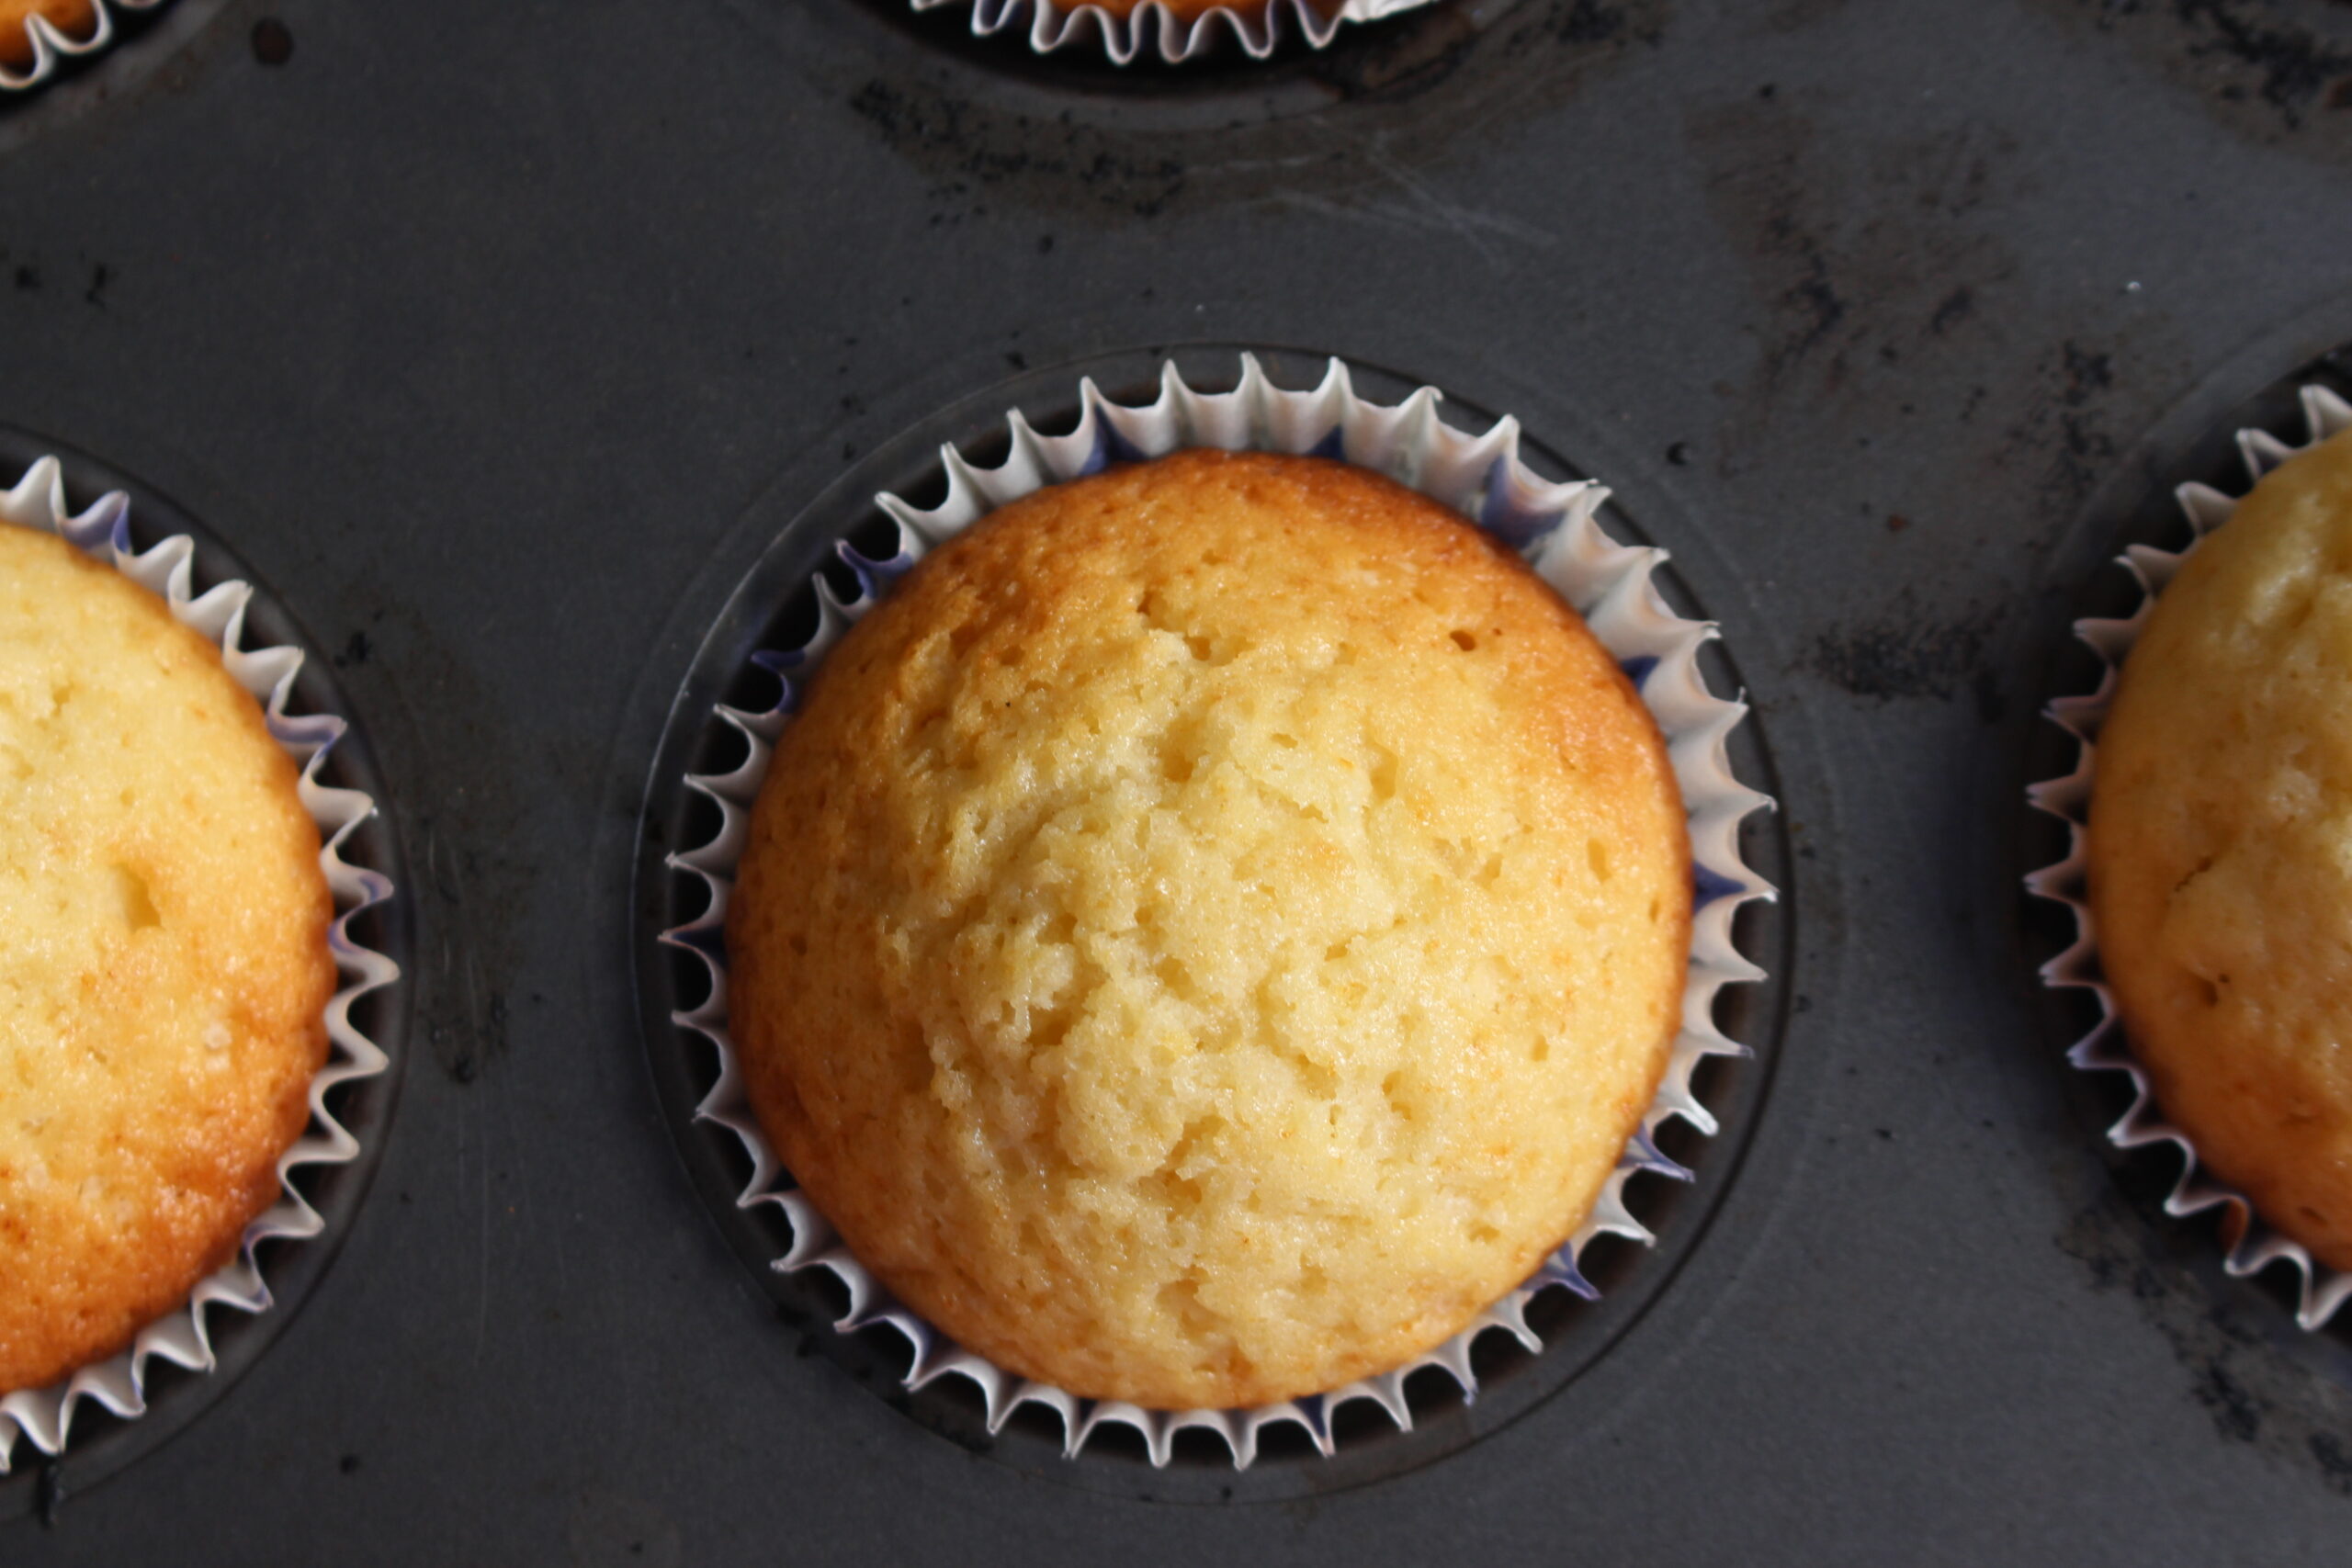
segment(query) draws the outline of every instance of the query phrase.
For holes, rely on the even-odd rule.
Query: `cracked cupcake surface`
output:
[[[307,1124],[307,1087],[326,1055],[324,1011],[337,980],[327,936],[333,904],[292,761],[270,737],[259,705],[226,671],[217,649],[175,621],[159,598],[52,536],[0,525],[0,1392],[40,1387],[119,1350],[235,1254],[246,1224],[276,1199],[277,1160]]]
[[[2352,440],[2341,435],[2275,469],[2188,557],[2160,595],[2122,670],[2114,704],[2100,731],[2089,826],[2089,890],[2100,956],[2131,1044],[2166,1117],[2188,1134],[2203,1165],[2242,1190],[2269,1222],[2334,1269],[2352,1269]]]
[[[1679,1023],[1692,899],[1687,829],[1661,738],[1630,683],[1573,612],[1516,558],[1444,508],[1369,471],[1322,459],[1193,451],[1045,490],[1004,508],[934,551],[831,652],[779,747],[756,807],[729,920],[730,1023],[763,1128],[858,1260],[946,1335],[1013,1371],[1089,1396],[1170,1408],[1258,1404],[1341,1385],[1433,1348],[1525,1278],[1581,1223],[1651,1100]]]

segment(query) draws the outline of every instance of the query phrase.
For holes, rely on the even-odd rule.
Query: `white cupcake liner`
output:
[[[2232,517],[2239,501],[2206,485],[2191,482],[2174,491],[2193,536],[2177,553],[2135,544],[2119,558],[2139,583],[2143,598],[2129,617],[2079,619],[2073,630],[2101,661],[2099,682],[2090,694],[2055,698],[2044,712],[2079,742],[2078,761],[2068,774],[2030,786],[2030,804],[2068,825],[2068,848],[2064,859],[2026,877],[2028,891],[2068,908],[2075,923],[2075,940],[2039,970],[2046,987],[2090,991],[2098,1003],[2099,1021],[2068,1049],[2067,1061],[2079,1071],[2124,1073],[2133,1087],[2132,1103],[2106,1134],[2115,1147],[2131,1150],[2169,1142],[2180,1154],[2183,1168],[2163,1207],[2169,1215],[2186,1218],[2222,1206],[2232,1212],[2224,1270],[2233,1277],[2249,1276],[2283,1260],[2301,1277],[2296,1321],[2306,1331],[2323,1327],[2352,1293],[2352,1275],[2328,1268],[2265,1221],[2244,1194],[2202,1168],[2192,1138],[2162,1114],[2147,1076],[2131,1055],[2113,995],[2099,964],[2094,915],[2087,902],[2086,824],[2096,773],[2096,739],[2114,697],[2120,666],[2136,643],[2162,592],[2200,541]],[[2325,387],[2305,386],[2300,392],[2309,439],[2296,446],[2262,429],[2242,429],[2235,435],[2251,485],[2295,455],[2352,426],[2352,405]]]
[[[361,1146],[325,1108],[328,1095],[340,1085],[384,1073],[390,1058],[352,1022],[354,1003],[400,977],[396,963],[353,940],[353,918],[394,896],[389,876],[342,858],[348,839],[377,809],[366,793],[324,786],[318,779],[327,755],[348,728],[345,719],[332,715],[290,716],[286,709],[305,655],[296,648],[243,649],[244,613],[254,590],[243,581],[223,581],[198,596],[192,592],[194,545],[187,536],[173,536],[141,554],[131,547],[127,496],[109,492],[78,515],[69,513],[58,459],[45,456],[29,467],[12,491],[0,491],[0,525],[16,525],[56,534],[164,599],[175,618],[220,648],[226,670],[265,707],[268,732],[300,768],[300,797],[322,835],[320,861],[337,910],[328,936],[342,982],[325,1010],[329,1058],[309,1085],[310,1124],[277,1163],[281,1190],[276,1203],[246,1226],[235,1258],[197,1284],[186,1303],[141,1329],[129,1348],[42,1389],[11,1391],[0,1399],[0,1475],[9,1472],[18,1434],[45,1456],[64,1452],[76,1406],[87,1400],[127,1420],[144,1414],[147,1365],[155,1359],[209,1373],[216,1365],[206,1314],[220,1306],[259,1314],[273,1302],[255,1253],[264,1241],[300,1242],[320,1235],[325,1223],[292,1183],[303,1168],[348,1164]]]
[[[1771,800],[1733,776],[1725,742],[1747,707],[1710,694],[1696,660],[1716,627],[1674,615],[1651,581],[1667,552],[1612,542],[1595,519],[1608,491],[1589,479],[1553,485],[1520,459],[1518,423],[1506,416],[1482,435],[1463,434],[1439,420],[1439,391],[1425,386],[1392,408],[1359,399],[1337,358],[1313,391],[1282,390],[1244,354],[1238,388],[1225,394],[1194,392],[1169,362],[1156,400],[1144,408],[1112,403],[1090,380],[1081,383],[1082,417],[1069,435],[1041,436],[1017,409],[1007,413],[1012,450],[1001,467],[981,469],[943,446],[947,499],[928,511],[885,493],[876,502],[898,528],[898,549],[888,559],[869,559],[842,540],[833,547],[860,586],[846,601],[815,575],[819,626],[801,648],[751,655],[786,682],[777,706],[756,714],[720,705],[716,714],[748,741],[749,758],[732,772],[684,780],[718,807],[722,823],[713,841],[667,860],[707,886],[706,913],[660,938],[701,958],[710,973],[709,999],[673,1020],[716,1048],[719,1074],[695,1114],[737,1138],[753,1165],[738,1206],[775,1205],[789,1220],[793,1242],[773,1267],[788,1273],[824,1268],[848,1290],[849,1311],[833,1325],[842,1333],[888,1323],[912,1346],[908,1391],[956,1373],[978,1387],[992,1434],[1024,1403],[1057,1413],[1072,1459],[1105,1423],[1138,1431],[1155,1467],[1168,1463],[1177,1431],[1200,1427],[1222,1437],[1239,1469],[1250,1465],[1265,1426],[1295,1422],[1326,1457],[1334,1451],[1331,1414],[1349,1400],[1370,1400],[1409,1431],[1405,1379],[1425,1367],[1441,1368],[1473,1399],[1472,1341],[1500,1328],[1533,1353],[1544,1348],[1523,1315],[1535,1293],[1556,1285],[1589,1300],[1599,1293],[1577,1269],[1582,1248],[1603,1234],[1647,1244],[1654,1238],[1625,1207],[1623,1186],[1638,1172],[1687,1180],[1691,1174],[1658,1151],[1654,1134],[1671,1117],[1712,1136],[1718,1123],[1691,1090],[1692,1073],[1705,1058],[1751,1054],[1715,1027],[1713,1006],[1724,986],[1764,978],[1732,940],[1737,908],[1777,893],[1739,857],[1740,822]],[[854,1258],[786,1173],[756,1122],[729,1032],[724,920],[754,800],[801,683],[840,636],[929,549],[998,507],[1046,486],[1188,446],[1268,450],[1341,458],[1379,471],[1448,505],[1519,549],[1621,661],[1662,728],[1688,810],[1696,894],[1683,1022],[1656,1098],[1579,1231],[1533,1274],[1445,1344],[1402,1367],[1326,1393],[1250,1410],[1159,1410],[1087,1399],[1011,1373],[951,1341],[889,1294]]]
[[[23,24],[35,55],[31,65],[20,73],[0,65],[0,94],[31,91],[51,80],[64,61],[97,54],[111,46],[117,39],[116,13],[145,14],[161,8],[169,0],[93,0],[97,23],[86,38],[74,39],[40,16],[28,17]]]
[[[1344,23],[1372,21],[1429,4],[1433,0],[1348,0],[1327,17],[1305,0],[1262,0],[1258,6],[1221,6],[1188,22],[1155,0],[1121,17],[1096,5],[1060,6],[1054,0],[911,0],[913,10],[923,12],[956,5],[971,6],[970,31],[980,38],[1017,28],[1026,16],[1029,46],[1041,56],[1094,38],[1114,64],[1130,64],[1148,46],[1164,62],[1179,63],[1210,53],[1221,34],[1227,31],[1252,60],[1267,60],[1289,29],[1316,50],[1327,48]]]

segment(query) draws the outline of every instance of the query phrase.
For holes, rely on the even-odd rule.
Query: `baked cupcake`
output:
[[[1191,22],[1219,9],[1236,9],[1227,0],[1158,0],[1179,21]],[[1151,0],[1085,0],[1091,5],[1117,18],[1125,19],[1131,17]],[[1310,6],[1317,15],[1328,16],[1338,8],[1333,0],[1309,0]]]
[[[1529,1277],[1583,1222],[1651,1106],[1680,1017],[1693,886],[1681,799],[1656,725],[1611,657],[1547,585],[1455,513],[1364,469],[1317,458],[1192,451],[1034,492],[940,547],[834,648],[775,751],[728,909],[729,1022],[762,1128],[856,1258],[914,1311],[992,1362],[1082,1396],[1171,1408],[1254,1405],[1332,1388],[1428,1352]]]
[[[2187,1135],[2205,1167],[2243,1191],[2267,1221],[2332,1269],[2352,1269],[2352,435],[2337,434],[2270,472],[2165,584],[2123,667],[2112,705],[2100,729],[2088,830],[2088,890],[2101,964],[2130,1042],[2164,1115]]]
[[[984,37],[1016,28],[1026,32],[1029,49],[1043,56],[1074,45],[1082,51],[1097,48],[1122,67],[1145,53],[1173,65],[1213,53],[1228,36],[1249,58],[1267,60],[1286,34],[1294,33],[1312,49],[1327,48],[1344,23],[1370,21],[1431,3],[1428,0],[1159,0],[1156,10],[1149,0],[910,0],[919,13],[951,5],[970,5],[972,34]]]
[[[180,624],[156,596],[49,534],[0,525],[0,1393],[43,1388],[120,1349],[237,1253],[245,1228],[277,1195],[279,1162],[308,1121],[307,1089],[327,1056],[326,1008],[338,985],[319,832],[300,797],[296,768],[211,644]]]
[[[16,72],[28,71],[36,62],[37,54],[28,24],[39,17],[73,40],[90,38],[101,25],[95,0],[0,0],[0,67]]]

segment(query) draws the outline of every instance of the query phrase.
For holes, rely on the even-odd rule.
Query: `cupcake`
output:
[[[19,1436],[40,1453],[62,1454],[85,1402],[128,1419],[143,1415],[153,1360],[209,1371],[217,1310],[262,1314],[273,1299],[255,1248],[316,1237],[358,1188],[312,1202],[294,1184],[304,1171],[362,1161],[368,1106],[333,1101],[338,1086],[380,1075],[389,1064],[354,1010],[400,976],[397,964],[355,939],[350,921],[393,896],[390,880],[364,863],[383,846],[354,836],[376,811],[366,792],[323,784],[320,773],[347,728],[340,716],[287,711],[305,656],[295,648],[244,647],[251,586],[232,580],[194,592],[195,546],[185,535],[134,551],[122,492],[70,513],[59,461],[42,457],[0,499],[0,1474],[17,1459]]]
[[[1170,15],[1181,22],[1193,22],[1215,10],[1234,8],[1218,4],[1218,0],[1157,0]],[[1087,0],[1112,17],[1125,20],[1153,0]],[[1335,7],[1320,0],[1312,6],[1318,14],[1329,15]]]
[[[51,535],[0,525],[0,1393],[41,1387],[117,1352],[236,1253],[246,1226],[276,1199],[278,1161],[308,1122],[307,1089],[328,1055],[324,1014],[338,976],[327,939],[334,902],[320,864],[321,839],[299,795],[297,770],[210,644],[174,619],[161,600]]]
[[[1029,47],[1043,55],[1093,39],[1114,63],[1124,66],[1147,52],[1170,64],[1210,55],[1227,32],[1249,57],[1261,61],[1270,57],[1286,32],[1292,30],[1310,47],[1320,51],[1330,43],[1343,23],[1369,21],[1429,4],[1431,0],[1261,0],[1236,5],[1227,0],[1088,0],[1070,6],[1049,0],[971,0],[971,33],[983,37],[1015,28],[1026,16]],[[913,8],[920,13],[967,0],[912,0]]]
[[[2270,472],[2166,583],[2127,660],[2102,728],[2088,825],[2088,896],[2103,968],[2129,1041],[2163,1114],[2187,1135],[2208,1171],[2241,1190],[2265,1220],[2334,1269],[2352,1269],[2352,433],[2323,442]]]
[[[1547,1291],[1597,1298],[1580,1265],[1596,1238],[1655,1239],[1628,1206],[1630,1184],[1691,1176],[1658,1148],[1663,1128],[1720,1132],[1692,1079],[1707,1058],[1748,1055],[1713,1016],[1724,987],[1764,978],[1734,941],[1736,912],[1774,892],[1740,857],[1741,822],[1770,800],[1737,781],[1726,746],[1746,708],[1712,694],[1698,660],[1713,627],[1676,615],[1654,583],[1664,552],[1616,543],[1598,523],[1601,487],[1538,476],[1508,417],[1474,434],[1445,423],[1430,387],[1386,405],[1359,395],[1340,360],[1308,390],[1279,388],[1247,353],[1231,390],[1199,391],[1163,362],[1154,400],[1123,404],[1081,381],[1075,427],[1048,435],[1012,411],[1002,463],[984,468],[946,446],[936,504],[876,498],[894,544],[879,557],[836,541],[855,591],[814,575],[815,625],[777,601],[767,649],[716,631],[703,660],[784,677],[768,705],[709,709],[696,752],[731,729],[749,752],[680,782],[718,810],[707,832],[648,818],[678,883],[662,944],[698,964],[709,991],[671,990],[673,1024],[716,1052],[684,1137],[737,1142],[750,1169],[731,1203],[789,1223],[775,1270],[831,1273],[847,1292],[838,1333],[889,1325],[910,1347],[903,1388],[968,1381],[995,1434],[1024,1405],[1057,1415],[1072,1460],[1107,1426],[1131,1428],[1160,1467],[1188,1428],[1218,1438],[1246,1471],[1270,1429],[1295,1425],[1323,1456],[1339,1452],[1341,1409],[1368,1401],[1409,1432],[1427,1369],[1477,1396],[1473,1342],[1497,1330],[1542,1353],[1529,1309]],[[806,573],[790,530],[763,582]]]
[[[92,38],[102,24],[96,0],[0,0],[0,68],[17,73],[28,72],[37,62],[37,51],[29,26],[37,17],[67,39],[77,41]]]
[[[1323,458],[1194,450],[1035,492],[937,550],[835,649],[782,742],[755,810],[729,924],[733,1025],[763,1127],[851,1249],[899,1298],[961,1343],[1012,1371],[1086,1397],[1170,1407],[1254,1405],[1320,1392],[1408,1361],[1455,1335],[1576,1232],[1650,1104],[1679,1021],[1692,891],[1682,806],[1657,728],[1617,665],[1569,608],[1516,558],[1449,511],[1378,475]]]

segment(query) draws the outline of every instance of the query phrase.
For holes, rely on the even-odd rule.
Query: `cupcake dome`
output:
[[[730,1018],[762,1126],[860,1261],[947,1335],[1012,1371],[1091,1396],[1166,1407],[1257,1404],[1340,1385],[1432,1348],[1521,1280],[1579,1224],[1651,1100],[1679,1021],[1692,888],[1680,801],[1655,725],[1613,662],[1568,608],[1515,558],[1447,510],[1368,471],[1316,458],[1192,452],[1036,492],[942,547],[834,649],[776,751],[729,908]]]

